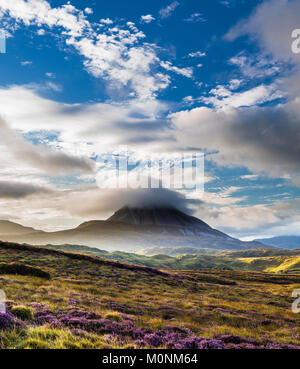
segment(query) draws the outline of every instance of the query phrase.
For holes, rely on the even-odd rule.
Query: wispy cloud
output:
[[[178,1],[173,1],[171,4],[166,7],[161,9],[159,12],[160,17],[164,19],[167,18],[172,15],[172,14],[175,10],[180,4]]]
[[[22,67],[23,65],[24,67],[27,66],[32,65],[32,61],[23,61],[20,63]]]
[[[173,65],[172,64],[171,62],[161,62],[161,66],[165,69],[169,71],[171,71],[183,76],[188,77],[186,78],[191,78],[193,74],[193,69],[190,67],[180,68]]]
[[[206,19],[204,17],[201,13],[194,13],[192,14],[187,18],[183,20],[186,22],[196,23],[201,22],[206,22]]]

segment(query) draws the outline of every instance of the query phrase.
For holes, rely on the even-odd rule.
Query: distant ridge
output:
[[[0,234],[13,235],[28,234],[36,232],[41,232],[31,227],[26,227],[16,223],[6,220],[0,220]]]
[[[254,240],[256,241],[264,244],[265,245],[277,247],[285,249],[300,249],[300,236],[295,236],[291,235],[289,236],[281,236],[270,238],[260,239]]]

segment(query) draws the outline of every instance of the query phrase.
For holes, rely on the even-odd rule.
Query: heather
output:
[[[291,294],[293,290],[300,287],[300,276],[222,270],[194,271],[158,271],[133,265],[127,266],[111,261],[57,253],[52,250],[37,252],[25,247],[7,248],[0,247],[0,261],[9,264],[13,262],[42,270],[51,275],[51,280],[32,275],[4,274],[0,276],[1,288],[5,290],[7,297],[7,314],[0,314],[0,340],[1,348],[66,348],[84,349],[89,348],[160,348],[183,349],[245,349],[265,348],[288,349],[300,347],[299,329],[300,325],[299,316],[291,312]]]

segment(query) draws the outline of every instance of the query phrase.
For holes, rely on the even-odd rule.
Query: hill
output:
[[[0,315],[0,343],[2,348],[31,348],[35,349],[56,348],[80,349],[91,348],[203,348],[300,348],[300,339],[299,335],[300,321],[290,310],[291,300],[289,292],[300,285],[300,276],[228,271],[163,271],[115,262],[110,260],[38,247],[5,243],[0,243],[0,263],[16,267],[12,275],[0,270],[1,286],[6,291],[8,312]],[[19,273],[27,270],[26,274]]]
[[[0,220],[0,235],[25,235],[37,232],[42,232],[37,230],[36,230],[33,228],[29,227],[25,227],[21,225],[10,221],[4,220]]]
[[[104,250],[77,245],[46,245],[45,247],[49,249],[70,252],[76,252],[122,262],[144,266],[163,269],[194,270],[206,270],[210,269],[219,270],[256,271],[275,273],[300,274],[300,267],[299,262],[300,254],[300,250],[259,249],[255,250],[235,251],[228,252],[216,255],[204,255],[194,254],[172,256],[163,254],[157,254],[152,256],[148,256],[137,254],[118,251],[110,253]]]

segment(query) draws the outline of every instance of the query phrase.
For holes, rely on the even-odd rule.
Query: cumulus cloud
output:
[[[228,108],[219,110],[203,107],[179,112],[171,115],[178,142],[187,148],[197,148],[211,152],[219,152],[213,158],[220,164],[230,166],[245,166],[255,173],[262,172],[276,176],[282,176],[287,173],[293,176],[300,171],[300,133],[299,111],[296,101],[285,106],[241,109]]]

